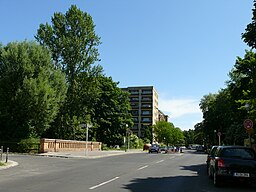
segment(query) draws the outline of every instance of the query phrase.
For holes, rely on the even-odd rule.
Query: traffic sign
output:
[[[244,128],[248,130],[248,129],[252,129],[253,128],[253,124],[252,120],[248,119],[247,118],[244,122]]]

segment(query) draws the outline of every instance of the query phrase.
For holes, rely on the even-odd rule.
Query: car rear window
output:
[[[226,148],[228,149],[223,149],[222,153],[221,154],[222,157],[229,157],[236,158],[251,159],[255,159],[255,153],[252,151],[254,150],[242,148]]]
[[[210,151],[210,155],[214,156],[212,155],[214,155],[217,148],[218,147],[216,147],[212,148],[212,150]]]

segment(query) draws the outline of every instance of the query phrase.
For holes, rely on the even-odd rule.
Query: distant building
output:
[[[133,133],[134,134],[135,134],[139,137],[144,137],[144,131],[146,127],[154,125],[157,121],[162,120],[168,120],[168,116],[166,115],[158,109],[158,94],[154,87],[152,86],[135,86],[137,87],[132,87],[122,88],[123,91],[128,91],[130,94],[129,99],[130,97],[131,112],[133,119],[134,125],[131,129]]]
[[[168,115],[166,115],[160,110],[158,110],[158,120],[160,121],[164,121],[168,122]]]

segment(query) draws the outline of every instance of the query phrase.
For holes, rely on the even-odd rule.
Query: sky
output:
[[[202,121],[202,113],[199,106],[200,101],[205,94],[216,93],[221,89],[226,87],[225,81],[229,80],[228,73],[232,70],[237,57],[243,57],[248,46],[241,40],[241,33],[245,32],[245,28],[251,21],[252,16],[253,0],[135,0],[79,0],[75,1],[47,0],[36,1],[32,0],[21,1],[17,0],[0,0],[0,42],[4,45],[14,41],[35,40],[34,37],[40,24],[51,23],[51,18],[55,12],[65,13],[72,4],[92,16],[95,26],[95,32],[101,39],[102,44],[98,47],[101,61],[97,63],[103,67],[106,76],[111,76],[115,82],[119,82],[119,88],[134,86],[154,86],[158,93],[159,99],[159,109],[169,116],[169,121],[182,130],[194,129],[194,125]]]

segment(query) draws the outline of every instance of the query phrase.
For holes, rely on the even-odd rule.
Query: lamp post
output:
[[[128,137],[129,132],[128,134],[128,124],[126,124],[126,137],[125,150],[126,152],[129,148],[129,144]]]
[[[81,127],[86,127],[86,146],[85,149],[86,147],[85,156],[88,156],[88,129],[92,127],[92,125],[87,123],[88,124],[80,124]]]

